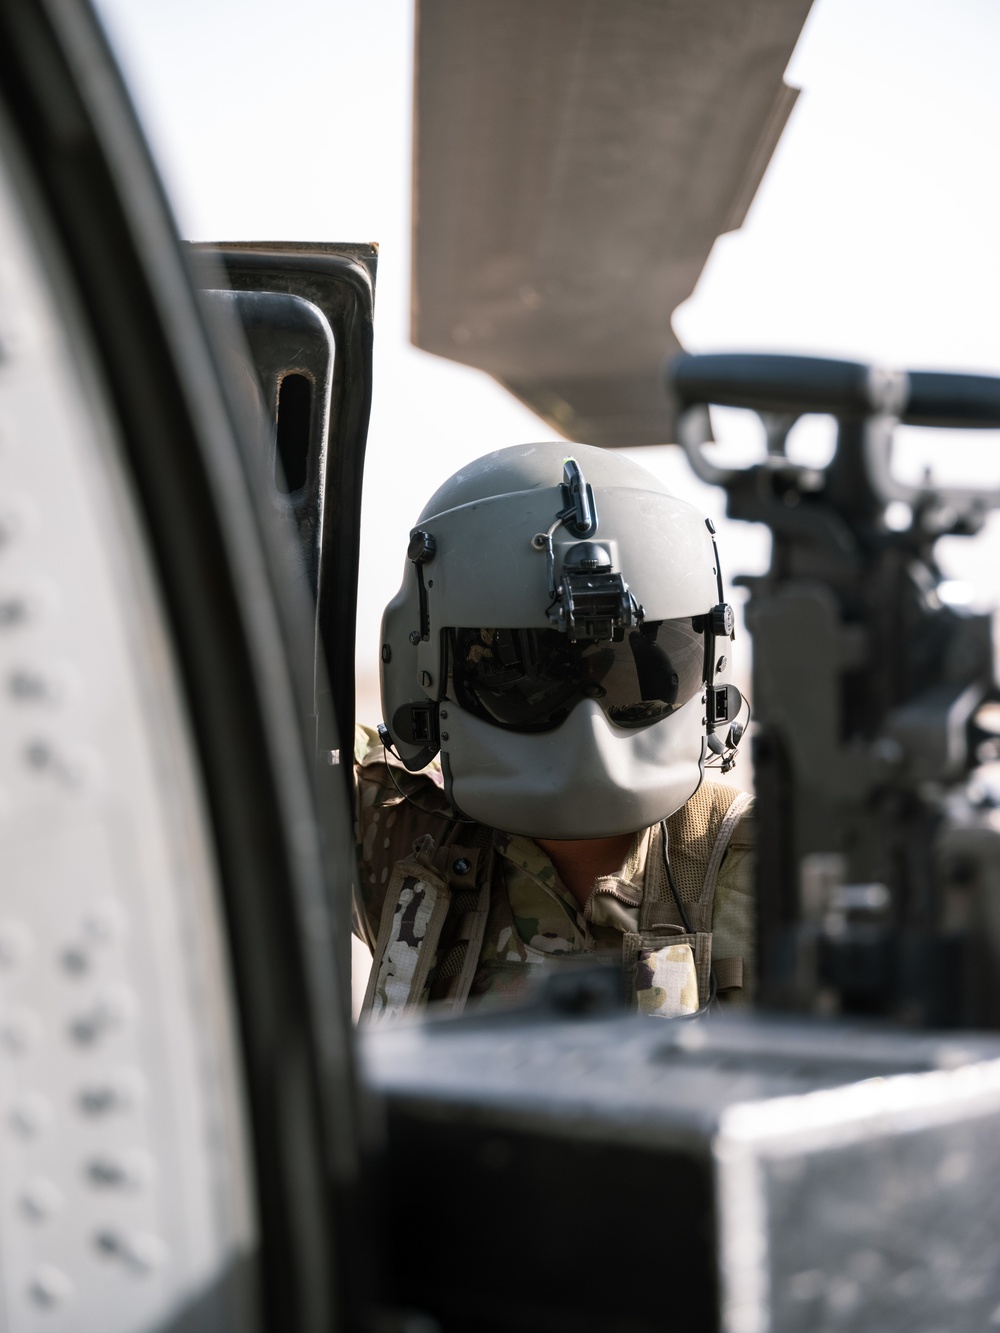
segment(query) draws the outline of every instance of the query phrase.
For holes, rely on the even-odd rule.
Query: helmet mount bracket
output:
[[[586,481],[579,463],[572,457],[564,460],[562,491],[564,506],[547,532],[536,534],[532,541],[534,548],[546,553],[548,590],[550,601],[547,614],[555,629],[567,634],[572,643],[582,639],[612,639],[615,630],[637,627],[643,620],[643,611],[630,591],[621,573],[614,571],[609,551],[598,543],[584,539],[596,535],[599,521],[593,489]],[[559,526],[564,526],[571,536],[581,539],[565,552],[561,580],[556,583],[553,536]]]

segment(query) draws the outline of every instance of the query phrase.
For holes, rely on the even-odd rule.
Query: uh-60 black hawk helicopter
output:
[[[966,799],[969,772],[997,746],[985,723],[995,688],[987,623],[939,604],[932,545],[942,532],[973,533],[997,493],[901,489],[890,468],[893,423],[997,425],[1000,383],[986,377],[876,374],[865,366],[790,358],[675,357],[668,313],[690,290],[716,234],[741,220],[791,103],[780,78],[808,5],[715,3],[665,17],[660,8],[423,2],[418,21],[419,343],[465,321],[464,350],[569,434],[610,446],[678,437],[699,474],[727,489],[731,512],[772,526],[773,568],[753,586],[762,1014],[739,1023],[648,1023],[617,1010],[615,981],[583,973],[516,1012],[352,1033],[347,992],[351,847],[348,802],[359,493],[370,395],[376,253],[370,246],[266,244],[182,248],[98,25],[79,0],[9,0],[0,10],[0,624],[6,738],[0,777],[0,1099],[0,1322],[10,1330],[197,1331],[377,1329],[783,1330],[988,1328],[1000,1307],[995,1168],[1000,1079],[995,972],[997,843],[991,813]],[[545,64],[558,96],[536,107],[520,160],[539,205],[584,218],[568,250],[524,245],[518,253],[566,265],[565,302],[508,301],[464,216],[463,159],[498,118],[515,51]],[[650,1196],[676,1200],[654,1227],[630,1227],[625,1292],[619,1265],[555,1284],[579,1263],[571,1241],[579,1216],[642,1218]],[[768,425],[768,458],[750,470],[723,472],[703,455],[708,404],[754,407]],[[795,466],[782,447],[792,420],[818,410],[838,418],[838,449],[826,470]],[[629,271],[653,293],[641,319],[601,239],[622,226],[652,255],[669,212],[673,249]],[[661,164],[663,197],[630,219],[619,174],[642,153]],[[606,55],[610,24],[627,67],[674,74],[630,82],[628,131]],[[605,130],[564,112],[586,84]],[[610,333],[603,351],[578,317],[599,305]],[[434,210],[464,237],[460,263],[437,266],[451,242]],[[890,500],[911,506],[903,532],[882,521]],[[581,214],[575,190],[588,171],[598,204]],[[559,1178],[522,1207],[519,1180]],[[545,277],[512,267],[506,275],[520,294]],[[517,1279],[496,1274],[516,1235]],[[547,219],[526,211],[518,224],[543,237]],[[712,78],[740,95],[714,98]]]

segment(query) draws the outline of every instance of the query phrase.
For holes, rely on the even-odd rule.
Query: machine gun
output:
[[[698,477],[726,489],[730,517],[767,524],[773,536],[771,567],[765,575],[741,580],[751,593],[745,617],[753,638],[754,753],[760,828],[758,915],[761,1002],[770,1007],[886,1016],[923,1025],[997,1026],[1000,1022],[1000,825],[984,798],[973,798],[970,778],[981,763],[998,756],[998,738],[988,727],[989,704],[997,700],[991,618],[946,605],[933,547],[942,535],[974,535],[1000,500],[1000,490],[906,485],[892,475],[893,434],[897,424],[975,429],[1000,426],[1000,379],[963,374],[882,372],[862,364],[796,356],[704,355],[679,357],[668,371],[679,408],[678,437]],[[708,404],[754,409],[763,420],[768,448],[764,460],[746,468],[720,468],[704,451],[712,439]],[[789,430],[804,414],[830,414],[837,422],[836,451],[823,469],[797,464],[785,452]]]

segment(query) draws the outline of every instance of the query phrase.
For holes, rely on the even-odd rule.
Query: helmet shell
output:
[[[383,617],[381,683],[385,722],[407,767],[418,768],[431,761],[438,748],[433,737],[412,743],[397,734],[392,721],[406,706],[440,704],[447,698],[442,632],[453,627],[550,628],[551,584],[560,585],[565,558],[581,541],[556,519],[567,503],[562,484],[564,459],[575,458],[595,496],[598,527],[586,539],[604,550],[613,571],[621,574],[648,621],[705,615],[718,601],[715,549],[703,514],[671,493],[645,469],[620,454],[588,446],[544,443],[516,446],[491,453],[463,468],[440,487],[421,512],[414,529],[428,534],[434,553],[419,566],[407,559],[401,587]],[[490,746],[507,785],[519,768],[539,771],[537,758],[544,750],[553,793],[559,788],[559,739],[582,705],[555,732],[528,735],[506,731],[464,714],[457,704],[449,701],[448,741],[442,744],[446,780],[450,769],[454,799],[471,815],[488,821]],[[615,743],[607,752],[618,755],[602,781],[607,790],[626,779],[622,757],[630,746],[637,757],[656,750],[650,732],[663,737],[692,731],[687,707],[639,732],[616,727],[600,714]],[[702,745],[688,741],[687,752],[694,750],[695,778],[671,809],[677,809],[698,786]],[[631,779],[633,792],[648,784],[639,764]],[[704,736],[701,703],[693,700],[699,738]],[[535,538],[551,533],[552,569],[544,545]],[[497,826],[519,833],[508,818]],[[478,809],[462,805],[463,793]],[[507,798],[500,805],[511,815]],[[548,836],[597,836],[553,833]]]

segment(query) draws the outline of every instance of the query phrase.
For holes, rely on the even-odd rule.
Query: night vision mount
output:
[[[598,517],[593,488],[585,481],[581,468],[574,458],[564,460],[562,490],[564,505],[547,531],[536,534],[532,540],[533,548],[546,553],[549,599],[548,616],[554,627],[574,642],[580,639],[611,640],[615,631],[638,626],[643,620],[643,610],[630,591],[621,573],[613,571],[611,556],[604,546],[590,540],[598,531]],[[559,526],[564,526],[571,536],[581,539],[565,552],[561,579],[556,582],[553,537]]]
[[[896,425],[977,429],[1000,427],[1000,378],[958,374],[881,371],[859,363],[790,356],[710,355],[679,357],[667,375],[678,410],[677,437],[698,476],[727,490],[729,516],[768,525],[774,541],[768,574],[740,580],[751,591],[745,619],[754,639],[755,761],[759,829],[758,894],[761,999],[782,1007],[892,1015],[915,1023],[1000,1024],[1000,927],[992,924],[1000,882],[1000,821],[968,782],[977,765],[1000,756],[1000,734],[988,722],[996,700],[991,619],[948,604],[933,548],[939,536],[976,534],[989,511],[1000,506],[1000,487],[943,487],[899,481],[891,470]],[[764,424],[768,450],[763,460],[747,468],[720,467],[704,450],[712,440],[709,404],[754,409]],[[806,414],[828,414],[837,420],[836,450],[825,468],[799,464],[787,456],[786,443],[794,422]]]

